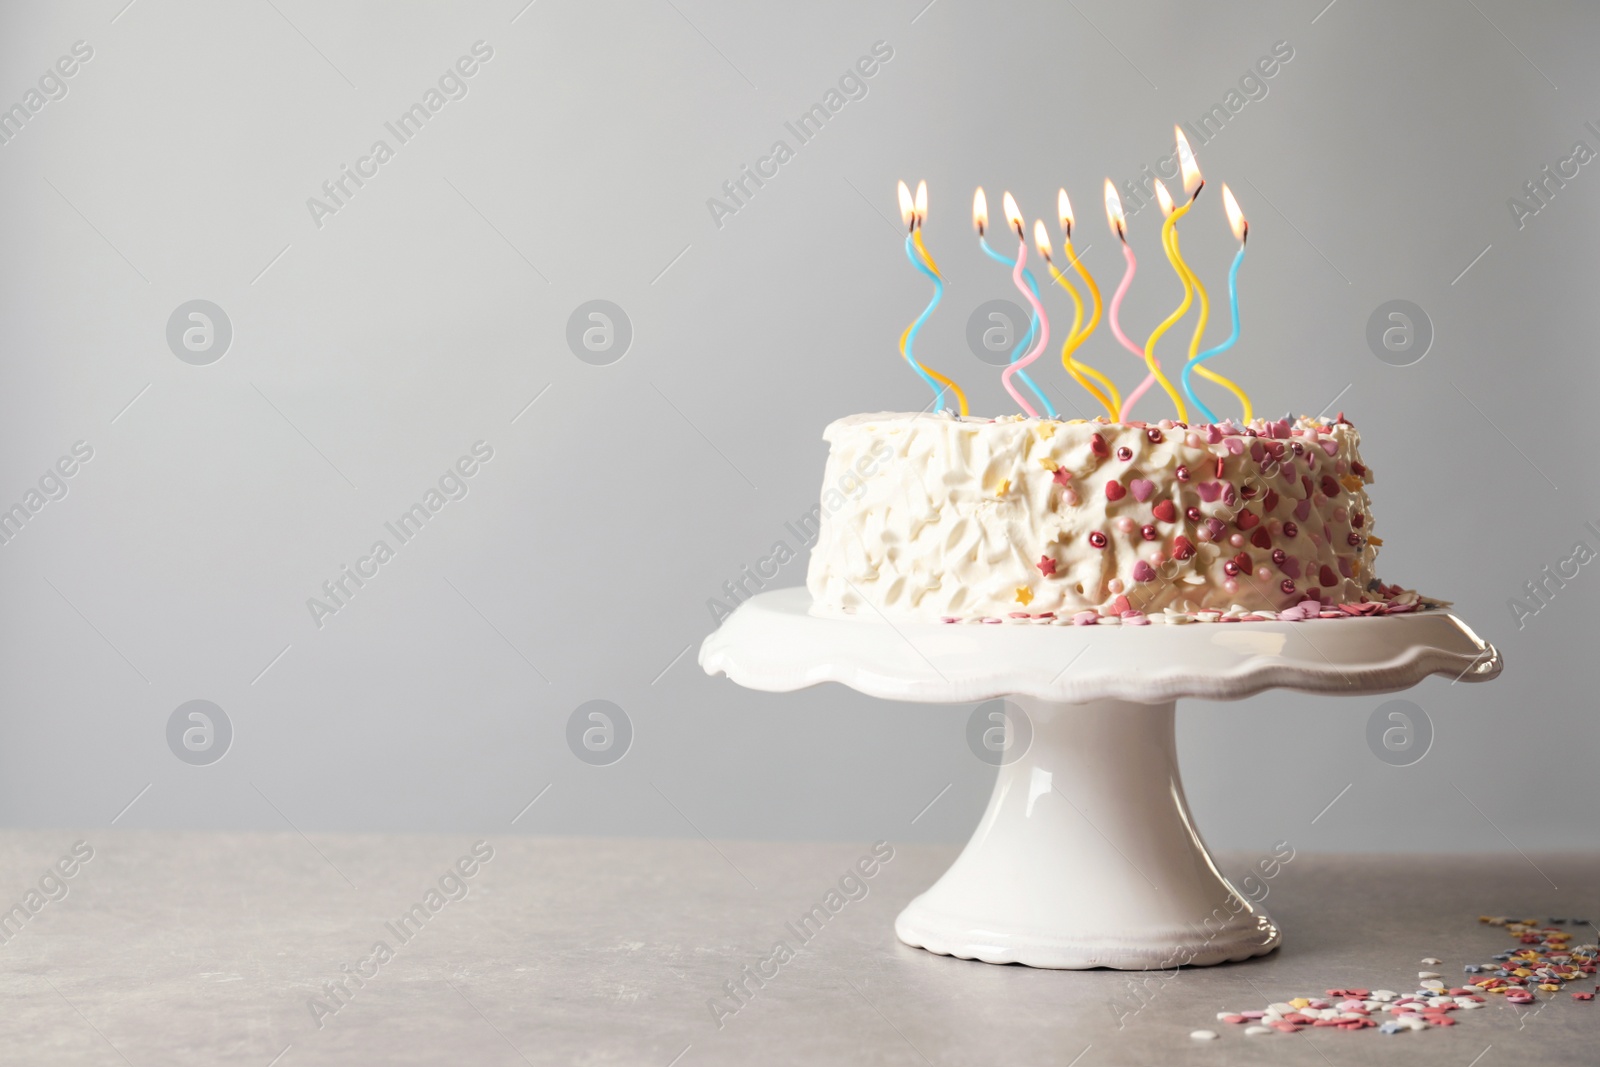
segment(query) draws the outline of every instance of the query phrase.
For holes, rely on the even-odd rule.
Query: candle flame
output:
[[[1170,216],[1175,208],[1174,202],[1164,184],[1157,178],[1154,183],[1154,188],[1157,200],[1164,217]]]
[[[928,198],[926,181],[919,181],[915,196],[915,210],[917,218],[917,224],[919,228],[925,224],[928,211]]]
[[[973,224],[980,237],[984,235],[988,225],[988,212],[986,196],[981,186],[975,190],[973,202]]]
[[[1051,260],[1051,243],[1046,229],[1042,220],[1036,220],[1033,233],[1036,247],[1043,258],[1047,260]]]
[[[1249,225],[1229,187],[1224,183],[1222,190],[1223,201],[1230,226],[1235,237],[1240,241],[1241,245],[1245,243],[1248,233]]]
[[[1105,182],[1105,205],[1109,225],[1119,238],[1126,242],[1126,219],[1120,198],[1111,179],[1107,178]]]
[[[1204,183],[1194,155],[1190,145],[1181,128],[1174,126],[1184,191],[1192,199],[1197,196]]]
[[[1024,239],[1024,220],[1016,201],[1007,190],[1003,195],[1003,208],[1008,224],[1013,231],[1017,233],[1020,239]]]
[[[1062,230],[1066,239],[1070,242],[1074,220],[1074,215],[1068,195],[1064,188],[1059,188],[1058,193],[1058,213]]]
[[[915,228],[916,218],[916,212],[911,194],[905,182],[901,180],[898,184],[898,199],[903,222],[907,227],[909,231]]]

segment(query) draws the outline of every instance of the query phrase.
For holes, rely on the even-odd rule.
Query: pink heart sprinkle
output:
[[[1317,442],[1327,456],[1332,457],[1336,455],[1338,451],[1338,442],[1329,438],[1324,438]]]
[[[1291,578],[1298,578],[1302,575],[1301,566],[1299,560],[1294,557],[1288,557],[1280,567],[1280,569],[1283,573]]]
[[[1155,490],[1155,485],[1153,481],[1136,477],[1130,483],[1130,488],[1135,498],[1140,502],[1147,502]]]
[[[1143,560],[1138,560],[1134,565],[1132,573],[1135,580],[1141,582],[1145,582],[1153,580],[1156,576],[1156,572],[1152,566],[1147,562]]]
[[[1209,482],[1205,483],[1198,483],[1196,488],[1201,498],[1204,502],[1215,502],[1221,494],[1222,488],[1221,484],[1217,482]]]
[[[1297,520],[1304,522],[1308,519],[1310,512],[1310,503],[1309,499],[1302,499],[1297,504],[1293,513]]]
[[[1227,448],[1230,453],[1234,455],[1241,455],[1245,450],[1244,442],[1235,437],[1229,437],[1225,442]]]

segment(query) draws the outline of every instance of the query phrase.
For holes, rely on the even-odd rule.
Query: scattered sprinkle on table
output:
[[[1490,996],[1500,996],[1508,1004],[1536,1004],[1541,992],[1553,998],[1566,984],[1595,979],[1600,949],[1596,944],[1570,945],[1574,935],[1561,926],[1588,926],[1587,920],[1553,918],[1543,926],[1538,919],[1515,920],[1501,916],[1479,916],[1480,924],[1504,928],[1522,947],[1495,954],[1489,962],[1464,964],[1463,973],[1474,976],[1458,986],[1447,986],[1437,971],[1418,971],[1419,988],[1408,995],[1382,988],[1328,988],[1322,996],[1299,995],[1268,1004],[1263,1010],[1217,1012],[1218,1021],[1243,1027],[1246,1036],[1292,1033],[1309,1026],[1347,1030],[1374,1029],[1389,1036],[1458,1024],[1452,1013],[1482,1009]],[[1592,1003],[1600,989],[1600,983],[1592,991],[1571,991],[1572,1001]],[[1219,1035],[1213,1030],[1196,1030],[1189,1035],[1196,1040],[1213,1040]],[[1429,956],[1419,962],[1433,967],[1443,960]]]

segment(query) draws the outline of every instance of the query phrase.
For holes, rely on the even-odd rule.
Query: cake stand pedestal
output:
[[[904,943],[960,958],[1052,968],[1150,969],[1247,959],[1273,950],[1282,938],[1271,919],[1230,885],[1213,863],[1189,812],[1176,759],[1173,717],[1177,698],[1240,699],[1273,687],[1361,696],[1406,688],[1437,672],[1468,681],[1487,681],[1501,671],[1500,653],[1447,611],[1297,622],[1128,626],[952,625],[812,617],[805,588],[764,592],[743,603],[701,647],[701,667],[758,691],[791,691],[831,680],[878,698],[935,703],[973,703],[1000,698],[990,729],[1007,737],[994,790],[977,830],[948,871],[898,915],[895,931]]]

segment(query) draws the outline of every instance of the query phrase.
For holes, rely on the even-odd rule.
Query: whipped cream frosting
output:
[[[1059,420],[1012,416],[991,420],[938,414],[882,413],[848,416],[828,425],[827,499],[807,575],[815,614],[947,620],[1052,619],[1266,611],[1307,618],[1334,606],[1415,602],[1415,596],[1375,581],[1377,545],[1366,487],[1374,478],[1359,456],[1359,434],[1343,419],[1254,420],[1249,426]]]

